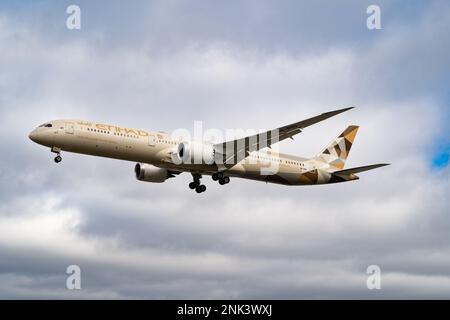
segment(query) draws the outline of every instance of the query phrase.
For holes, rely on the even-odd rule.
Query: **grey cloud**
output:
[[[257,7],[248,30],[238,33],[246,13],[256,6],[248,1],[236,11],[237,4],[208,11],[208,20],[197,19],[206,13],[167,2],[150,4],[151,10],[130,9],[129,19],[135,16],[135,24],[121,30],[105,22],[99,3],[81,4],[86,15],[83,33],[69,36],[55,28],[43,33],[59,8],[53,8],[47,21],[40,21],[37,28],[14,22],[11,14],[1,18],[0,65],[4,71],[0,83],[0,144],[4,151],[1,161],[0,252],[0,297],[57,298],[338,298],[448,297],[450,293],[448,266],[448,200],[449,168],[432,172],[427,162],[427,148],[445,129],[442,90],[428,90],[434,82],[438,86],[449,69],[444,56],[449,47],[431,36],[447,25],[446,11],[433,6],[407,9],[419,16],[412,24],[402,15],[395,26],[386,22],[387,29],[366,39],[367,30],[352,30],[352,25],[365,17],[356,16],[362,5],[324,8],[300,4],[306,10],[291,10],[288,1],[273,10],[269,3]],[[60,166],[55,166],[48,151],[26,139],[31,128],[51,118],[85,118],[146,128],[168,130],[190,126],[194,120],[203,119],[206,127],[271,127],[321,112],[330,107],[356,103],[360,108],[307,130],[294,142],[281,144],[282,150],[312,156],[352,121],[362,126],[349,160],[349,166],[392,160],[393,166],[364,174],[359,182],[330,186],[290,188],[234,179],[230,185],[221,187],[207,180],[208,192],[200,197],[187,189],[188,173],[159,186],[134,181],[132,163],[67,154]],[[79,264],[82,268],[84,285],[81,293],[64,290],[66,265]],[[378,263],[383,269],[383,289],[379,292],[367,291],[365,268]],[[298,29],[303,40],[315,37],[314,52],[303,52],[293,44],[274,51],[279,43],[297,42],[291,30]],[[149,32],[146,45],[137,40],[145,39],[145,30],[126,41],[126,32],[141,25],[159,27],[165,32]],[[168,43],[166,49],[190,34],[178,49],[160,54],[152,46]],[[323,13],[330,17],[325,31],[310,27]],[[411,78],[408,65],[421,64],[412,74],[425,74],[426,83]],[[332,28],[347,9],[351,17],[342,27]],[[294,23],[296,12],[311,18]],[[116,3],[104,11],[120,13]],[[272,30],[267,31],[266,21],[274,21]],[[421,58],[429,47],[431,59]],[[415,54],[402,58],[416,47]],[[89,34],[91,26],[98,34]],[[332,42],[332,34],[341,35]],[[411,35],[402,28],[412,28]],[[90,14],[99,15],[93,22]]]

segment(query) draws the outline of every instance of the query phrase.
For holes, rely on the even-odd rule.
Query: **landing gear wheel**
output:
[[[228,184],[230,182],[230,178],[226,176],[220,179],[219,180],[219,184],[221,185]]]
[[[201,175],[199,174],[192,174],[193,176],[193,180],[190,184],[189,182],[189,188],[191,189],[195,189],[197,193],[200,193],[205,191],[206,190],[206,186],[205,185],[201,185],[200,178],[201,180]]]
[[[59,155],[54,158],[55,163],[60,163],[62,161],[62,157]]]
[[[190,183],[189,184],[189,188],[191,189],[195,189],[200,186],[200,181],[196,181],[198,180],[194,181]]]
[[[212,179],[213,181],[217,181],[219,178],[217,173],[213,173],[215,174],[212,174]]]
[[[204,185],[200,185],[195,188],[195,189],[197,193],[201,193],[206,191],[206,186]]]

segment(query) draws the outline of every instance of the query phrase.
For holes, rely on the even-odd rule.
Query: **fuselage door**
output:
[[[149,134],[148,139],[148,145],[153,147],[154,146],[156,145],[156,136],[152,134]]]
[[[74,124],[72,123],[66,123],[65,126],[65,132],[68,134],[74,134]]]

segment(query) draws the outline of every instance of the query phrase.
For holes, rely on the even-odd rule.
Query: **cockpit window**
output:
[[[43,124],[38,127],[48,127],[48,128],[52,127],[52,124],[50,123],[45,123],[47,124]]]

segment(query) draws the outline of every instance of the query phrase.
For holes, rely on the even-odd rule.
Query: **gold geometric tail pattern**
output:
[[[316,160],[324,162],[335,168],[341,170],[344,168],[345,162],[347,158],[355,138],[357,132],[360,126],[351,125],[346,128],[334,141],[332,141],[326,149],[315,157]]]

